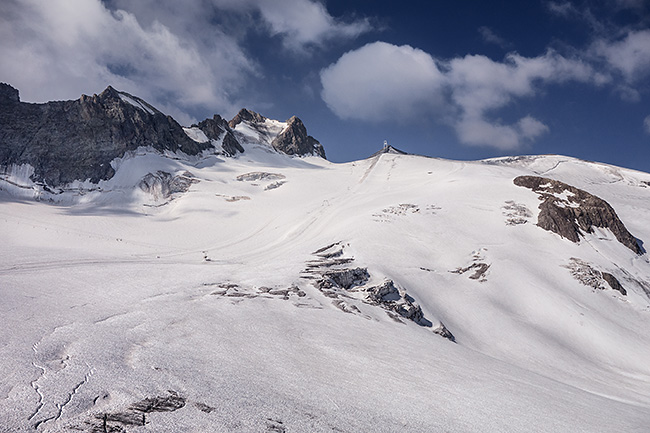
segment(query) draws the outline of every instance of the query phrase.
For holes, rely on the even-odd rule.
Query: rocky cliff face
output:
[[[227,121],[217,114],[215,114],[212,119],[206,119],[197,125],[210,140],[218,140],[223,137],[222,146],[225,153],[229,156],[234,156],[238,153],[243,153],[244,149],[235,137]]]
[[[78,100],[49,102],[40,105],[20,102],[17,90],[4,83],[0,88],[0,166],[6,167],[15,164],[29,164],[35,168],[32,180],[54,187],[66,184],[76,180],[89,180],[94,183],[112,177],[114,172],[111,161],[141,146],[150,146],[159,151],[180,151],[194,155],[209,147],[210,143],[198,143],[190,139],[177,122],[140,99],[109,87],[98,95],[89,96],[83,95]]]
[[[594,227],[609,229],[613,233],[617,240],[637,254],[643,254],[643,249],[635,237],[629,232],[612,207],[605,201],[589,193],[559,181],[535,176],[519,176],[513,180],[516,185],[528,188],[539,194],[541,202],[539,206],[538,226],[577,243],[585,233],[594,233]]]
[[[306,128],[301,120],[295,116],[288,119],[286,129],[279,134],[271,143],[273,148],[283,153],[290,155],[316,155],[326,159],[323,146],[317,140],[311,136],[307,135]]]
[[[140,98],[110,87],[98,95],[89,96],[83,95],[78,100],[49,102],[42,104],[24,103],[20,101],[18,90],[7,84],[0,83],[0,172],[7,172],[13,165],[29,164],[34,170],[30,179],[47,187],[59,187],[77,180],[89,180],[94,183],[111,178],[115,174],[110,162],[139,147],[150,147],[159,151],[181,151],[191,156],[214,147],[213,141],[220,141],[225,155],[234,156],[245,151],[233,129],[242,122],[263,133],[267,143],[280,152],[290,155],[318,155],[324,158],[325,154],[321,144],[307,133],[301,120],[294,116],[281,128],[282,122],[272,121],[257,113],[243,109],[228,123],[218,114],[193,126],[198,127],[208,139],[203,142],[192,139],[172,117],[164,114]],[[264,129],[268,124],[273,126],[269,129]]]

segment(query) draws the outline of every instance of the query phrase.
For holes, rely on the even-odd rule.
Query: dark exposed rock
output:
[[[279,182],[274,182],[268,185],[263,189],[266,191],[276,189],[286,183],[285,181],[277,181]]]
[[[171,412],[179,409],[185,406],[186,400],[174,391],[169,391],[169,395],[165,396],[159,396],[145,399],[131,405],[129,409],[136,411],[145,413],[158,412]]]
[[[541,202],[539,207],[538,226],[577,243],[585,233],[594,233],[594,227],[609,229],[619,242],[638,254],[643,254],[644,251],[635,237],[628,231],[611,206],[605,201],[585,191],[556,180],[534,176],[520,176],[514,179],[515,185],[529,188],[540,195]]]
[[[181,151],[187,154],[195,155],[210,147],[209,143],[200,144],[190,139],[178,123],[142,100],[124,92],[119,92],[110,86],[100,94],[91,96],[82,95],[80,99],[71,101],[57,101],[40,104],[23,103],[18,100],[18,91],[4,84],[0,90],[0,143],[0,168],[16,164],[29,164],[34,167],[33,180],[53,187],[66,184],[76,180],[89,180],[94,183],[111,178],[115,172],[110,163],[113,159],[124,156],[126,152],[142,146],[150,146],[159,151]]]
[[[238,176],[235,178],[239,181],[245,181],[250,182],[262,180],[278,180],[285,179],[285,175],[277,173],[259,172],[249,172],[251,173],[246,173]]]
[[[471,270],[475,271],[468,277],[471,279],[477,280],[482,282],[487,281],[486,276],[487,272],[491,265],[486,263],[477,262],[463,268],[458,268],[450,272],[459,274],[463,274]]]
[[[253,123],[260,122],[264,122],[267,118],[251,110],[244,108],[242,108],[235,117],[228,122],[229,127],[234,129],[238,124],[244,121],[253,122]]]
[[[425,319],[420,306],[415,303],[414,299],[404,292],[400,292],[392,280],[387,280],[379,286],[371,287],[365,290],[367,294],[366,297],[368,303],[381,306],[382,308],[393,311],[403,317],[423,326],[431,326],[431,322]]]
[[[196,126],[211,140],[218,140],[223,136],[222,147],[224,152],[229,156],[234,156],[238,153],[243,153],[244,149],[235,137],[227,121],[217,114],[215,114],[212,119],[205,119]]]
[[[0,83],[0,104],[5,104],[16,103],[20,101],[19,96],[19,91],[8,84],[4,83]]]
[[[174,176],[168,172],[158,171],[155,174],[151,173],[146,174],[138,185],[142,190],[150,194],[156,199],[166,199],[175,193],[182,193],[188,191],[191,185],[199,181],[190,173],[186,171],[183,174]]]
[[[223,150],[230,156],[234,156],[238,152],[242,153],[245,151],[241,145],[237,140],[232,132],[233,131],[227,131],[223,139],[222,146]]]
[[[615,277],[611,274],[606,272],[602,272],[602,276],[605,281],[609,284],[612,289],[618,291],[623,295],[627,295],[627,291],[626,290]]]
[[[327,271],[322,274],[322,279],[316,283],[317,287],[320,289],[335,287],[339,287],[343,289],[348,290],[353,287],[362,285],[366,283],[370,277],[370,276],[366,268],[355,268],[351,269],[343,269]]]
[[[281,152],[290,155],[316,155],[326,159],[323,146],[314,138],[308,135],[305,127],[302,121],[294,115],[287,122],[287,126],[271,143],[272,147]]]
[[[185,406],[186,402],[185,398],[181,397],[177,392],[170,390],[167,396],[160,396],[144,399],[131,405],[127,410],[121,412],[105,413],[95,415],[96,421],[90,423],[92,433],[119,433],[128,431],[123,426],[143,426],[147,423],[146,418],[146,413],[157,412],[172,412]]]
[[[435,329],[433,331],[434,333],[443,337],[455,343],[456,341],[455,336],[449,331],[445,325],[441,322],[439,326]]]

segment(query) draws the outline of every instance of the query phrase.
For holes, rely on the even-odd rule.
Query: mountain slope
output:
[[[513,183],[518,176],[540,176],[576,187],[609,202],[630,234],[642,242],[650,239],[647,216],[650,205],[650,174],[558,156],[507,158],[470,163],[383,152],[366,160],[334,165],[319,157],[291,158],[250,139],[236,158],[207,155],[172,159],[144,150],[119,162],[114,176],[92,188],[52,196],[65,205],[24,202],[1,190],[0,290],[3,300],[2,367],[11,374],[0,381],[0,423],[16,431],[101,431],[104,426],[132,431],[408,431],[603,432],[642,431],[650,422],[650,264],[646,253],[637,254],[604,227],[580,235],[577,243],[537,226],[540,201],[536,192]],[[160,197],[138,186],[149,173],[192,176],[188,189]],[[604,274],[615,277],[626,293],[613,289]]]
[[[18,90],[5,83],[0,83],[0,175],[20,188],[30,189],[33,183],[47,192],[59,192],[76,187],[71,184],[89,182],[93,184],[110,179],[115,173],[115,161],[139,149],[148,147],[162,153],[182,153],[187,156],[195,156],[205,152],[233,157],[244,151],[239,140],[246,141],[245,134],[238,139],[229,124],[219,114],[186,128],[181,127],[171,116],[167,116],[145,101],[128,93],[115,90],[110,86],[98,95],[85,96],[73,101],[55,101],[39,104],[21,103]],[[283,127],[265,144],[281,153],[298,156],[317,155],[325,158],[324,150],[318,141],[307,135],[305,125],[295,115],[286,122],[271,121],[254,112],[253,115],[265,120],[258,124],[246,123],[249,131],[266,131],[264,121],[274,122]],[[234,123],[246,109],[229,122]]]

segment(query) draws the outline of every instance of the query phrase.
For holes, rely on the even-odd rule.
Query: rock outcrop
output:
[[[534,176],[520,176],[514,179],[515,185],[529,188],[538,194],[541,201],[537,225],[542,228],[577,243],[584,234],[594,233],[594,227],[609,229],[619,242],[638,254],[643,254],[644,251],[639,242],[627,229],[614,210],[607,202],[585,191],[556,180]]]
[[[307,268],[302,273],[301,278],[312,280],[312,284],[324,295],[332,299],[332,304],[345,313],[355,314],[366,317],[359,307],[363,304],[381,308],[394,321],[403,324],[405,319],[427,328],[432,328],[432,332],[455,343],[455,337],[445,326],[442,322],[434,330],[432,322],[425,317],[421,307],[417,303],[415,299],[391,279],[386,279],[379,285],[370,285],[371,276],[366,267],[351,267],[354,257],[346,257],[344,243],[337,242],[316,250],[313,254],[316,258],[307,263]]]
[[[307,135],[306,128],[301,120],[294,115],[287,122],[287,126],[271,143],[272,147],[278,151],[290,155],[316,155],[326,159],[324,148],[316,139],[311,136]]]
[[[173,194],[187,192],[192,184],[199,182],[191,173],[187,172],[175,176],[165,171],[158,171],[155,173],[149,173],[143,177],[138,185],[140,189],[152,195],[155,200],[167,199]]]
[[[249,109],[243,108],[238,113],[235,117],[228,122],[229,127],[234,129],[237,125],[245,121],[253,123],[263,123],[267,118]]]
[[[14,164],[30,164],[34,169],[32,180],[54,188],[78,180],[89,180],[94,183],[111,178],[115,172],[110,162],[141,146],[148,146],[160,151],[181,151],[190,155],[195,155],[210,147],[211,143],[198,143],[190,139],[179,124],[171,117],[164,114],[144,101],[125,92],[120,92],[109,86],[101,94],[90,96],[82,95],[79,100],[50,102],[42,104],[20,103],[17,90],[4,83],[0,88],[0,167],[8,167]]]
[[[575,279],[584,285],[599,290],[606,290],[608,287],[621,293],[621,295],[626,296],[628,291],[624,288],[616,277],[610,273],[598,270],[593,265],[578,258],[572,257],[566,267],[568,268]]]
[[[206,119],[196,125],[210,140],[220,140],[222,137],[222,146],[224,153],[229,156],[234,156],[238,153],[243,153],[244,149],[235,137],[227,121],[217,114],[215,114],[212,119]]]

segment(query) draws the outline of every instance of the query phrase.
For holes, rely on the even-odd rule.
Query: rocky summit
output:
[[[89,180],[94,183],[111,178],[115,172],[110,162],[141,146],[148,146],[160,151],[180,151],[193,156],[210,146],[206,143],[198,143],[190,139],[176,121],[140,99],[124,92],[119,92],[110,86],[100,94],[91,96],[82,95],[80,99],[71,101],[57,101],[40,104],[24,103],[19,101],[17,90],[3,83],[0,95],[0,166],[29,164],[35,169],[31,179],[53,188],[77,180]]]
[[[115,174],[114,160],[141,147],[150,148],[160,152],[182,152],[188,155],[196,155],[207,150],[231,157],[244,152],[245,136],[235,134],[234,127],[242,121],[254,123],[269,120],[256,113],[244,109],[229,123],[217,114],[189,128],[184,128],[170,116],[166,115],[142,99],[109,86],[102,93],[91,96],[83,95],[77,100],[55,101],[39,104],[21,102],[18,90],[8,84],[0,83],[0,172],[7,173],[16,167],[27,165],[32,170],[30,180],[42,185],[46,189],[59,188],[76,181],[89,181],[93,183],[109,179]],[[307,135],[305,126],[297,117],[293,117],[282,127],[272,138],[273,144],[269,143],[276,151],[295,156],[314,155],[325,157],[324,150],[318,141]]]
[[[326,158],[323,146],[313,137],[307,134],[306,127],[299,117],[293,116],[285,122],[280,122],[269,119],[255,112],[248,109],[242,109],[228,124],[233,130],[239,130],[241,135],[251,137],[251,129],[254,133],[255,141],[267,144],[277,151],[289,155],[313,155]]]

